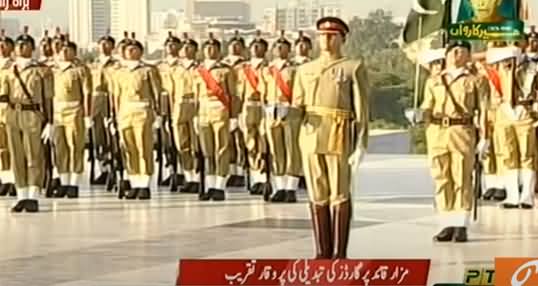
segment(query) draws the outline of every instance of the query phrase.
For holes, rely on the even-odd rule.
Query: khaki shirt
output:
[[[8,85],[4,84],[9,75],[10,71],[12,70],[12,66],[14,62],[12,58],[0,58],[0,123],[5,123],[5,112],[7,108],[8,94],[9,92]]]
[[[237,95],[244,104],[249,101],[254,102],[258,102],[264,99],[267,91],[267,86],[264,77],[264,71],[267,67],[269,63],[265,60],[261,60],[256,66],[251,63],[245,63],[237,72],[237,88],[238,86]],[[248,79],[247,74],[247,70],[251,70],[257,80],[257,86],[253,86],[253,85]]]
[[[170,73],[171,85],[168,98],[170,106],[171,106],[172,118],[177,122],[183,123],[191,121],[196,115],[196,103],[194,93],[193,72],[186,69],[181,65],[177,65],[172,69]]]
[[[158,63],[157,67],[159,71],[161,79],[162,79],[162,84],[163,92],[170,94],[172,89],[173,89],[173,84],[172,75],[176,66],[181,66],[179,58],[174,58],[173,60],[165,59]]]
[[[91,73],[87,66],[72,62],[67,66],[55,65],[52,69],[54,77],[54,94],[53,98],[55,103],[68,102],[76,102],[83,103],[85,98],[91,96],[92,90],[92,80]]]
[[[195,94],[195,98],[199,104],[199,114],[201,118],[218,120],[228,118],[236,118],[240,108],[239,100],[236,96],[236,83],[234,71],[231,67],[219,61],[208,67],[203,64],[200,65],[209,71],[212,76],[223,90],[228,98],[229,106],[226,107],[208,87],[197,69],[193,73],[194,78],[193,78]]]
[[[283,61],[275,60],[270,63],[268,67],[264,68],[263,73],[263,77],[266,83],[267,87],[267,91],[264,95],[263,101],[267,104],[290,104],[288,97],[286,97],[277,83],[276,77],[272,73],[271,69],[275,69],[281,74],[284,81],[288,86],[290,91],[293,91],[293,86],[296,70],[296,69],[292,62],[288,60]]]
[[[368,143],[368,122],[369,118],[368,99],[368,84],[366,68],[362,61],[349,59],[345,57],[337,60],[324,60],[319,58],[303,65],[298,68],[293,90],[293,106],[299,108],[305,112],[302,135],[304,142],[308,142],[308,146],[301,145],[303,149],[308,148],[311,152],[323,154],[334,154],[348,156],[357,148],[367,149]]]
[[[118,109],[121,117],[122,114],[127,115],[135,109],[139,109],[148,110],[152,109],[156,111],[160,114],[160,105],[161,84],[157,69],[153,66],[143,62],[139,62],[135,68],[130,68],[126,66],[120,66],[114,74],[115,79],[114,84],[115,89],[114,93],[115,101],[115,105]]]
[[[29,93],[29,95],[26,94],[15,74],[12,69],[3,80],[2,86],[7,89],[9,96],[9,102],[13,104],[42,104],[47,99],[52,99],[54,92],[54,78],[51,69],[46,66],[41,64],[36,61],[32,61],[32,63],[23,68],[17,67],[21,78]]]
[[[118,61],[112,57],[110,57],[103,63],[100,58],[97,58],[95,62],[90,65],[89,67],[91,71],[93,87],[93,96],[99,96],[111,94],[113,90],[113,75],[115,68],[114,68]]]

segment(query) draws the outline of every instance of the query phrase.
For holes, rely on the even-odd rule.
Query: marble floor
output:
[[[292,205],[265,204],[260,197],[253,197],[240,190],[234,190],[226,202],[198,202],[195,195],[172,194],[164,190],[154,193],[150,202],[129,202],[117,200],[114,194],[86,187],[78,200],[56,199],[42,199],[42,212],[38,214],[10,214],[8,209],[13,200],[0,197],[0,286],[87,286],[91,285],[122,286],[168,286],[174,284],[178,260],[182,258],[307,258],[312,256],[313,246],[307,205],[304,193],[300,195],[300,202]],[[437,228],[431,197],[432,184],[424,157],[408,155],[370,155],[355,177],[354,186],[355,209],[348,256],[354,258],[432,258],[430,282],[461,282],[465,267],[492,265],[494,256],[538,256],[538,211],[502,210],[491,204],[485,204],[480,208],[479,219],[471,228],[469,244],[432,244],[431,237]]]

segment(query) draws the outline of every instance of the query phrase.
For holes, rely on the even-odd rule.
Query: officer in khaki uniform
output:
[[[231,135],[232,136],[230,144],[230,177],[228,181],[228,185],[234,187],[239,187],[244,185],[244,180],[245,152],[245,141],[242,130],[239,128],[237,120],[232,119],[230,123],[232,132]],[[228,56],[223,59],[223,62],[233,68],[235,77],[237,78],[238,74],[243,68],[246,62],[244,55],[245,45],[245,40],[240,36],[238,31],[235,31],[235,35],[229,40],[228,51]]]
[[[533,68],[529,68],[529,64],[524,64],[518,68],[517,63],[521,56],[521,51],[518,47],[508,46],[508,47],[488,49],[487,61],[497,71],[500,84],[500,96],[495,97],[497,104],[494,142],[499,170],[503,183],[506,187],[507,195],[501,206],[510,209],[515,208],[532,209],[534,204],[534,190],[536,182],[536,113],[538,109],[537,97],[538,91],[537,71]],[[521,194],[519,192],[519,183],[523,186]]]
[[[221,43],[210,34],[208,39],[203,45],[205,60],[198,66],[194,75],[194,84],[195,96],[199,104],[198,113],[198,128],[200,144],[205,161],[205,168],[207,193],[200,193],[200,200],[204,201],[211,200],[220,201],[225,200],[226,183],[229,173],[230,152],[229,151],[231,138],[230,134],[238,126],[231,126],[230,122],[236,119],[240,108],[238,99],[236,97],[236,84],[233,68],[220,61],[220,55]]]
[[[131,39],[126,44],[123,52],[125,59],[119,69],[115,72],[114,93],[114,105],[118,111],[116,120],[119,129],[122,148],[125,153],[125,166],[132,189],[128,191],[126,198],[146,200],[150,199],[150,184],[154,169],[153,140],[152,129],[158,129],[162,126],[161,107],[159,106],[161,93],[161,84],[156,68],[141,61],[144,49],[141,43],[135,39]]]
[[[299,66],[308,62],[312,60],[311,58],[312,44],[311,39],[307,36],[305,35],[303,31],[299,31],[299,34],[297,39],[296,39],[294,44],[295,48],[295,56],[293,60],[294,65]]]
[[[115,44],[115,39],[108,34],[101,37],[98,41],[99,55],[90,66],[92,81],[92,89],[93,131],[93,142],[100,173],[91,184],[101,185],[105,184],[112,171],[110,167],[111,156],[109,142],[107,142],[107,136],[104,121],[109,116],[110,108],[110,100],[113,90],[113,73],[119,61],[112,56]]]
[[[46,30],[45,29],[44,35],[40,42],[40,53],[41,53],[40,57],[39,62],[48,66],[51,67],[55,64],[54,55],[52,47],[53,43],[53,39],[48,35],[48,31]]]
[[[194,77],[197,72],[197,68],[199,64],[196,60],[196,54],[198,50],[198,43],[186,33],[183,35],[181,53],[184,57],[180,61],[180,67],[176,68],[173,74],[174,87],[177,87],[174,92],[174,96],[170,98],[172,110],[172,120],[175,127],[174,138],[176,146],[178,150],[178,158],[185,175],[185,183],[180,190],[181,193],[198,193],[200,189],[200,174],[198,170],[199,164],[197,156],[199,150],[199,141],[197,136],[198,126],[198,122],[196,109],[197,105],[194,95]]]
[[[258,31],[256,38],[250,43],[251,57],[250,61],[246,62],[242,68],[238,70],[238,89],[237,94],[242,103],[242,109],[239,118],[240,127],[244,135],[248,159],[251,182],[251,186],[248,186],[251,194],[256,195],[263,194],[266,189],[270,187],[270,182],[267,182],[267,177],[265,169],[266,165],[264,154],[268,151],[266,145],[267,144],[261,131],[263,114],[263,100],[267,91],[266,85],[263,76],[264,69],[269,65],[265,58],[268,47],[268,43],[263,39]]]
[[[317,27],[320,38],[321,53],[319,58],[303,65],[298,68],[294,89],[293,106],[302,110],[304,117],[300,132],[299,139],[308,191],[316,246],[316,258],[330,259],[335,258],[346,258],[352,210],[351,195],[351,167],[357,168],[365,153],[368,140],[368,86],[365,67],[362,61],[348,59],[342,55],[341,49],[349,30],[347,24],[339,18],[327,17],[318,20]]]
[[[435,197],[437,209],[440,213],[440,222],[442,229],[433,239],[438,242],[467,242],[467,228],[473,200],[472,177],[475,158],[475,148],[482,159],[487,150],[489,143],[486,132],[486,113],[489,95],[489,85],[485,77],[473,75],[466,67],[470,59],[470,43],[463,41],[455,41],[450,43],[446,49],[446,68],[441,74],[430,78],[426,83],[424,99],[421,108],[424,113],[423,117],[427,125],[426,136],[432,175],[435,182]],[[477,136],[474,122],[479,124],[480,132],[480,139],[477,146]]]
[[[168,116],[170,115],[171,111],[169,103],[171,102],[169,97],[175,87],[174,86],[173,76],[175,68],[181,66],[179,55],[182,43],[181,40],[169,32],[168,36],[164,43],[166,53],[166,57],[161,61],[157,65],[162,81],[162,112]],[[172,192],[177,192],[178,189],[183,180],[178,174],[178,169],[177,158],[173,158],[176,148],[173,143],[168,124],[164,123],[166,127],[160,130],[162,138],[163,150],[166,157],[166,164],[169,175],[160,185],[168,185],[170,184]]]
[[[64,43],[67,39],[65,35],[61,33],[61,29],[58,27],[57,26],[54,37],[52,38],[52,42],[53,58],[56,59],[60,54]]]
[[[289,57],[291,44],[285,37],[283,30],[282,35],[275,43],[273,48],[276,57],[263,72],[263,77],[267,86],[267,91],[263,99],[265,106],[265,113],[264,126],[270,150],[275,187],[276,191],[271,198],[271,202],[284,202],[293,203],[297,202],[296,193],[298,186],[301,173],[301,158],[299,148],[298,135],[300,122],[301,118],[298,109],[290,107],[293,97],[293,85],[295,74],[295,68]]]
[[[8,77],[14,63],[13,57],[11,57],[14,47],[14,41],[5,35],[5,31],[2,29],[0,36],[0,185],[0,196],[5,196],[7,195],[16,196],[16,191],[14,183],[15,183],[10,159],[10,155],[7,135],[6,114],[8,107],[8,96],[9,91],[8,86],[3,84]]]
[[[35,40],[27,34],[26,28],[25,33],[17,38],[15,51],[16,59],[11,72],[3,79],[2,86],[8,90],[8,109],[6,113],[6,121],[9,146],[14,172],[17,191],[17,204],[12,208],[12,212],[39,212],[38,199],[45,177],[45,158],[43,141],[48,141],[52,139],[52,106],[51,101],[53,94],[53,78],[51,70],[32,59],[32,54],[35,48]]]
[[[91,128],[93,122],[91,117],[92,89],[92,80],[91,73],[88,67],[82,64],[76,62],[76,55],[77,47],[75,43],[71,42],[65,42],[60,55],[57,59],[57,64],[53,67],[54,81],[54,94],[53,98],[54,114],[54,123],[55,131],[53,137],[55,157],[55,165],[60,175],[61,186],[54,197],[61,198],[67,195],[68,198],[78,198],[80,179],[84,171],[84,153],[86,128]]]

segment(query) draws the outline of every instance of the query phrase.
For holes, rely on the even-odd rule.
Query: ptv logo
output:
[[[484,286],[495,285],[495,270],[486,268],[470,268],[465,271],[464,281],[464,285],[479,286]]]

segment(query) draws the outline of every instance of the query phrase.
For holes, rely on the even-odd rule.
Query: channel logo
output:
[[[465,270],[464,279],[464,285],[471,286],[486,286],[495,285],[495,269],[489,268],[469,268]],[[498,285],[504,285],[503,283]]]
[[[496,280],[499,285],[526,286],[534,286],[538,285],[538,258],[495,258]]]

